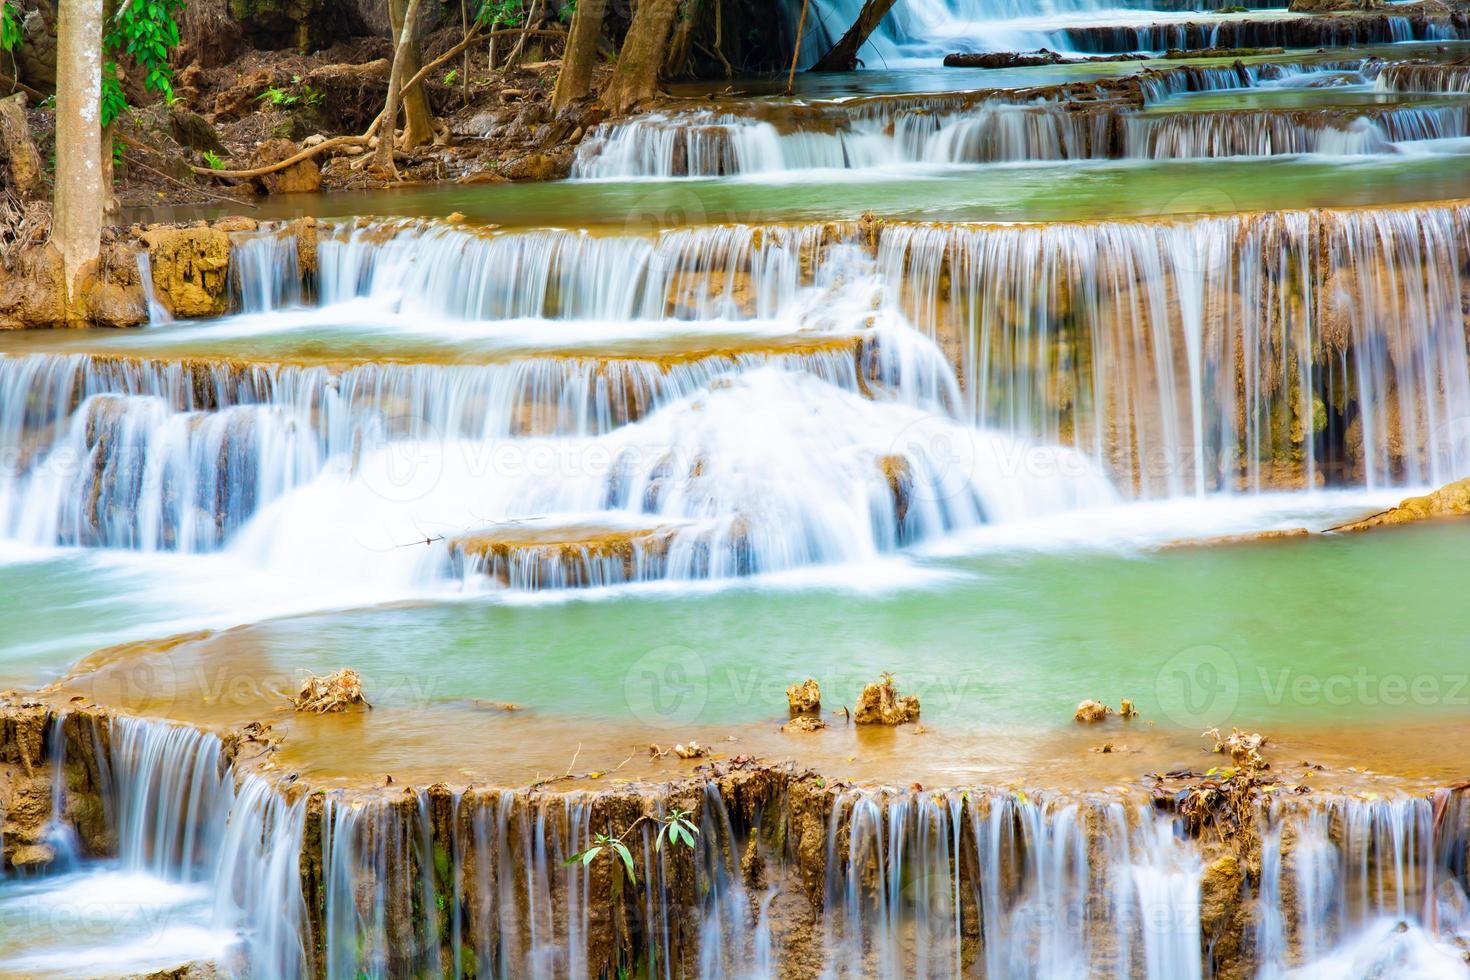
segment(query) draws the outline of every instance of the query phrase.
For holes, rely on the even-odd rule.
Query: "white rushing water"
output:
[[[1400,980],[1467,975],[1459,946],[1470,937],[1470,905],[1461,886],[1468,811],[1464,794],[1273,797],[1251,813],[1263,841],[1258,876],[1219,847],[1210,830],[1193,839],[1181,821],[1147,801],[976,790],[833,790],[814,827],[790,819],[784,794],[756,806],[711,782],[695,805],[699,830],[690,858],[657,843],[652,821],[624,836],[636,869],[626,950],[656,976],[778,977],[791,956],[830,977],[960,977],[983,967],[986,977],[1046,980],[1073,977],[1199,978],[1207,975],[1216,929],[1234,930],[1259,978],[1342,976]],[[51,726],[49,757],[58,768],[65,759],[53,740],[64,737],[91,761],[115,855],[53,866],[50,874],[0,881],[0,947],[7,968],[38,977],[162,969],[193,961],[217,961],[227,974],[277,977],[587,976],[600,972],[608,922],[594,869],[569,857],[585,850],[607,818],[596,793],[412,790],[367,799],[329,791],[308,836],[306,796],[230,770],[217,737],[161,722],[79,720]],[[815,913],[812,944],[787,945],[792,914],[804,921]],[[797,831],[804,836],[802,869],[785,868]],[[1218,921],[1220,907],[1238,908],[1238,920]],[[814,866],[826,869],[821,879],[798,883]]]
[[[25,449],[0,472],[0,533],[22,545],[229,554],[241,569],[302,575],[388,597],[452,583],[465,574],[455,537],[512,528],[529,563],[492,576],[515,586],[720,578],[869,560],[985,526],[1002,526],[1138,498],[1172,498],[1336,483],[1373,489],[1444,483],[1470,466],[1460,421],[1470,416],[1470,378],[1457,286],[1470,218],[1462,207],[1224,217],[1177,222],[995,227],[886,224],[870,247],[860,226],[687,228],[653,238],[546,231],[488,235],[444,225],[343,226],[323,234],[314,286],[323,308],[300,311],[301,277],[281,237],[269,231],[239,243],[238,264],[259,279],[255,312],[204,330],[266,341],[307,329],[482,350],[485,363],[259,364],[167,356],[167,330],[146,334],[155,356],[37,355],[0,358],[0,437]],[[644,536],[635,566],[603,561],[576,540],[634,529]],[[569,543],[596,573],[580,576],[536,540]]]
[[[1330,82],[1333,92],[1369,94],[1384,63],[1370,59],[1361,61],[1170,68],[1139,81],[1149,111],[1138,111],[1105,98],[1092,105],[997,95],[969,100],[946,96],[916,96],[849,105],[817,105],[759,116],[708,109],[653,113],[603,125],[579,146],[571,175],[576,179],[601,180],[739,177],[768,180],[815,170],[924,172],[961,166],[1114,159],[1157,160],[1318,154],[1341,157],[1393,154],[1419,143],[1470,137],[1470,103],[1449,101],[1353,106],[1333,104],[1235,109],[1194,109],[1185,94],[1245,89],[1285,90]],[[1395,73],[1388,84],[1417,84]],[[548,242],[548,261],[554,264],[557,245]]]
[[[156,722],[122,719],[112,721],[106,739],[88,723],[63,727],[64,716],[57,717],[49,739],[59,789],[64,738],[91,740],[110,835],[115,842],[115,854],[102,858],[59,854],[44,876],[0,882],[0,956],[6,969],[23,975],[67,977],[152,971],[194,962],[218,962],[224,968],[244,956],[257,976],[299,977],[304,970],[300,880],[296,865],[305,808],[287,803],[258,777],[236,778],[222,763],[220,741],[213,735]]]

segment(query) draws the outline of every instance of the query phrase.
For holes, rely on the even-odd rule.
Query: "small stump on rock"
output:
[[[356,705],[371,707],[364,697],[360,677],[356,671],[345,669],[323,677],[306,677],[300,691],[291,701],[296,711],[321,713],[346,711],[350,707]]]
[[[899,694],[894,683],[893,675],[885,672],[879,682],[866,685],[859,697],[853,720],[858,724],[898,725],[919,720],[920,702],[916,696]]]

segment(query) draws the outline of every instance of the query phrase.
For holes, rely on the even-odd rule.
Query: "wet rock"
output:
[[[792,685],[787,688],[788,705],[791,714],[805,714],[819,712],[821,704],[819,684],[813,679],[809,678],[802,683]]]
[[[1202,875],[1200,887],[1200,924],[1203,935],[1209,937],[1219,935],[1232,920],[1245,880],[1245,868],[1235,854],[1224,854],[1207,866]]]
[[[892,674],[884,673],[879,682],[866,685],[860,694],[854,714],[855,724],[866,724],[898,725],[919,720],[920,712],[920,702],[916,696],[898,694]]]
[[[1290,0],[1288,10],[1293,13],[1326,13],[1333,12],[1375,10],[1383,6],[1382,0]]]
[[[912,499],[914,483],[912,467],[907,457],[895,453],[877,457],[877,463],[889,490],[894,507],[894,514],[899,531],[900,542],[906,541],[904,530],[907,516]]]
[[[1130,699],[1125,698],[1121,700],[1118,714],[1125,719],[1130,719],[1138,716],[1139,713],[1133,703]]]
[[[47,867],[54,861],[56,856],[53,847],[43,843],[37,843],[17,847],[11,852],[10,857],[11,866],[18,871],[36,871]]]
[[[1359,532],[1379,527],[1399,525],[1436,518],[1470,515],[1470,477],[1446,485],[1426,495],[1406,498],[1397,506],[1359,521],[1339,526],[1332,530],[1347,532]]]
[[[217,228],[201,227],[177,228],[159,227],[145,231],[142,237],[148,246],[155,294],[172,315],[179,318],[213,316],[224,313],[228,302],[227,275],[231,245],[228,235]]]
[[[1217,753],[1228,753],[1236,767],[1252,771],[1264,770],[1269,766],[1259,752],[1268,739],[1259,733],[1248,733],[1233,728],[1230,736],[1222,736],[1218,728],[1205,732],[1203,736],[1214,739],[1213,751]]]
[[[315,218],[308,216],[293,221],[288,227],[288,232],[296,238],[298,268],[303,275],[313,275],[317,269],[317,227]]]
[[[146,297],[135,256],[127,249],[113,245],[106,250],[98,261],[89,263],[80,270],[74,284],[74,294],[88,323],[98,326],[121,328],[142,326],[148,319]]]
[[[1080,702],[1074,713],[1074,720],[1083,723],[1095,723],[1103,721],[1113,713],[1112,709],[1099,701],[1088,699]]]
[[[228,233],[254,231],[258,229],[259,222],[247,216],[239,215],[223,217],[213,223],[213,227],[220,231]]]
[[[687,743],[679,743],[674,746],[672,751],[678,758],[687,760],[707,757],[710,753],[710,749],[693,740]]]
[[[570,156],[565,154],[534,153],[512,159],[500,167],[500,175],[514,181],[548,181],[564,178],[570,171]]]
[[[312,712],[316,713],[341,712],[355,706],[371,707],[364,697],[360,677],[355,671],[345,668],[327,676],[306,678],[299,693],[291,699],[293,707],[299,712]]]
[[[0,264],[0,329],[19,329],[63,326],[67,319],[62,258],[60,252],[50,244],[25,249],[13,256],[8,266]]]
[[[1055,65],[1070,60],[1057,53],[1043,48],[1035,52],[1024,52],[952,53],[944,58],[943,64],[948,67],[963,67],[993,69]]]
[[[781,731],[787,733],[810,733],[826,729],[826,722],[814,715],[804,714],[797,716],[781,727]]]
[[[270,173],[256,179],[256,184],[262,193],[272,194],[283,193],[310,193],[321,189],[321,171],[316,159],[305,159],[282,170]],[[290,158],[299,152],[298,146],[289,139],[273,139],[265,142],[257,149],[249,165],[249,169],[272,165]]]

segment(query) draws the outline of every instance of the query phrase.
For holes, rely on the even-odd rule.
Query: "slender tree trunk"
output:
[[[404,131],[403,144],[405,148],[412,148],[431,142],[434,137],[434,117],[428,102],[425,86],[419,86],[401,95],[404,119]],[[389,0],[390,20],[394,37],[399,39],[403,33],[408,0]],[[419,44],[410,31],[403,72],[401,78],[410,78],[419,70],[420,64]]]
[[[856,68],[858,52],[894,5],[897,0],[866,0],[855,22],[838,42],[813,66],[812,70],[817,72],[838,71],[849,71]]]
[[[68,303],[70,307],[75,276],[85,264],[98,259],[106,195],[101,147],[101,105],[103,0],[61,0],[58,21],[58,72],[56,126],[57,157],[52,242],[61,252]]]
[[[571,102],[583,98],[590,93],[593,73],[598,53],[598,40],[601,33],[607,7],[607,0],[579,0],[573,19],[553,98],[553,112],[558,111]]]
[[[803,0],[803,5],[801,9],[793,50],[791,65],[785,95],[790,96],[794,94],[794,79],[798,64],[807,19],[810,0]]]
[[[394,160],[395,126],[399,109],[402,83],[405,77],[406,57],[420,0],[408,0],[402,28],[399,32],[390,73],[389,86],[383,119],[377,134],[378,145],[373,165],[375,169],[396,179],[397,172]]]
[[[657,93],[658,72],[662,63],[679,0],[641,0],[633,16],[614,71],[602,98],[603,104],[613,113],[624,114],[636,103]]]

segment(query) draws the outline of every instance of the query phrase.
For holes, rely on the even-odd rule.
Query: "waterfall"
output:
[[[1470,66],[1414,63],[1401,63],[1386,66],[1378,77],[1376,84],[1379,91],[1406,93],[1470,93]]]
[[[885,226],[878,264],[901,289],[905,316],[955,356],[971,411],[989,429],[1073,446],[1106,466],[1116,481],[1141,493],[1175,495],[1217,489],[1261,489],[1289,470],[1309,487],[1329,472],[1370,487],[1454,479],[1470,466],[1458,427],[1470,402],[1459,271],[1465,261],[1470,214],[1458,207],[1419,209],[1245,215],[1180,222],[1028,226]]]
[[[143,289],[148,317],[149,326],[172,322],[173,317],[167,308],[158,300],[152,275],[150,253],[145,249],[141,249],[137,253],[139,279]]]
[[[212,734],[155,721],[57,713],[49,724],[53,761],[62,766],[68,737],[87,784],[69,788],[62,776],[54,776],[48,841],[77,840],[74,814],[101,833],[89,844],[111,843],[113,855],[81,857],[79,847],[53,861],[44,876],[28,878],[13,890],[0,891],[0,922],[28,925],[20,946],[7,946],[7,967],[26,974],[93,975],[108,972],[149,972],[190,962],[214,962],[227,973],[237,955],[249,960],[254,974],[288,978],[308,975],[298,856],[303,838],[305,800],[291,803],[257,775],[235,776],[223,759],[221,740]]]
[[[1155,0],[1044,0],[1040,4],[1005,0],[915,0],[894,7],[858,54],[868,68],[898,68],[933,64],[951,51],[1018,51],[1042,48],[1074,53],[1160,52],[1170,49],[1277,47],[1325,47],[1419,40],[1451,40],[1460,36],[1464,19],[1380,14],[1344,21],[1325,18],[1183,19],[1198,12],[1202,5]],[[816,0],[811,5],[812,28],[802,47],[802,65],[811,66],[855,21],[864,0]],[[785,11],[793,30],[802,6],[800,0],[786,0]],[[1253,0],[1245,5],[1253,9],[1281,9],[1280,0]],[[1153,12],[1148,23],[1138,24],[1145,12]],[[1090,24],[1071,28],[1060,23]],[[1203,8],[1228,6],[1212,2]]]
[[[66,764],[66,737],[64,727],[65,716],[59,713],[52,721],[49,740],[51,752],[51,811],[44,834],[47,845],[51,847],[54,856],[47,871],[64,872],[72,870],[81,858],[81,847],[75,829],[65,818],[67,793]]]
[[[1162,159],[1298,153],[1364,154],[1394,152],[1391,142],[1466,136],[1468,111],[1462,106],[1403,106],[1358,113],[1340,108],[1140,113],[1113,94],[1082,109],[1051,91],[1045,99],[982,93],[965,99],[924,97],[874,99],[837,107],[810,104],[781,111],[763,106],[747,115],[710,109],[652,113],[600,126],[579,145],[572,175],[577,179],[696,178],[785,174],[802,170],[955,165],[1120,158]],[[1188,92],[1251,88],[1334,74],[1356,84],[1368,84],[1383,64],[1369,59],[1337,62],[1180,67],[1142,72],[1136,80],[1146,105]]]
[[[1374,488],[1453,480],[1470,466],[1460,426],[1470,404],[1459,270],[1467,259],[1470,210],[1454,206],[1006,227],[902,223],[690,228],[649,238],[553,232],[486,233],[414,223],[327,225],[318,249],[317,304],[367,304],[412,333],[431,331],[485,345],[481,363],[289,363],[146,354],[36,354],[0,357],[0,437],[16,448],[0,468],[0,534],[31,545],[229,553],[249,566],[360,579],[395,595],[426,587],[550,587],[734,576],[869,559],[983,524],[1027,519],[1125,497],[1175,496],[1339,484]],[[237,321],[258,332],[307,314],[286,309],[251,313]],[[281,266],[271,295],[293,295]]]
[[[379,794],[290,792],[228,766],[217,737],[163,723],[120,718],[95,722],[96,772],[111,789],[106,807],[117,845],[116,866],[128,875],[201,888],[210,946],[178,946],[213,959],[236,949],[253,976],[587,976],[638,967],[649,976],[773,978],[800,961],[828,976],[1001,977],[1202,977],[1211,971],[1215,929],[1237,930],[1248,940],[1231,951],[1233,968],[1266,978],[1366,968],[1391,978],[1461,975],[1457,943],[1470,936],[1470,905],[1462,888],[1470,807],[1461,791],[1432,796],[1268,796],[1245,818],[1260,841],[1259,877],[1246,877],[1245,860],[1211,832],[1197,839],[1154,801],[1112,795],[1071,797],[978,789],[824,789],[809,776],[777,771],[757,780],[717,779],[674,792],[407,789]],[[624,879],[616,855],[569,862],[604,831],[627,843],[634,877]],[[676,804],[690,807],[698,831],[691,849],[656,832]],[[83,876],[111,873],[89,861],[56,881]],[[85,739],[90,721],[66,727]]]
[[[302,277],[299,270],[298,239],[288,228],[268,227],[263,233],[237,232],[231,234],[232,243],[229,276],[229,285],[235,308],[244,313],[257,313],[299,305],[303,300]]]

